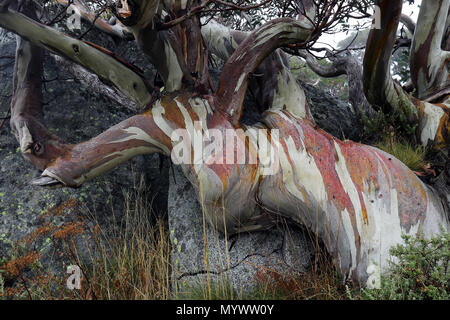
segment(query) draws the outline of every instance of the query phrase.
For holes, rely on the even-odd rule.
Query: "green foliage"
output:
[[[400,83],[403,84],[407,83],[410,78],[410,71],[409,58],[410,50],[408,49],[403,49],[396,52],[393,57],[393,73],[395,77],[399,79]]]
[[[240,294],[235,291],[232,286],[231,281],[225,278],[213,281],[205,276],[204,282],[202,280],[195,284],[183,285],[183,287],[175,294],[174,299],[183,300],[245,300],[246,298],[242,293]]]
[[[427,154],[426,150],[423,146],[419,145],[415,146],[407,142],[400,140],[396,140],[387,138],[380,142],[376,146],[380,149],[392,155],[401,161],[413,171],[418,171],[424,168],[425,164],[426,166],[425,159]]]
[[[399,140],[406,141],[413,145],[417,144],[415,130],[416,132],[418,124],[416,121],[412,122],[408,120],[413,118],[411,111],[408,105],[405,105],[406,102],[399,100],[400,107],[392,112],[387,114],[380,110],[382,108],[377,107],[374,109],[378,110],[375,115],[370,118],[363,114],[362,115],[362,122],[364,126],[363,141],[369,144],[373,144],[379,141],[382,141],[389,137],[393,134]]]
[[[403,236],[405,243],[404,245],[399,245],[391,249],[391,255],[396,258],[391,264],[391,268],[389,274],[381,278],[381,289],[366,289],[362,291],[362,299],[379,300],[447,300],[450,298],[450,272],[449,268],[450,254],[450,233],[443,233],[430,239],[424,239],[422,235],[412,236]]]

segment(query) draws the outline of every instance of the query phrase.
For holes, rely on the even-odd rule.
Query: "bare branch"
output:
[[[0,26],[13,32],[29,40],[34,44],[56,54],[64,57],[73,61],[98,75],[104,81],[112,83],[121,91],[131,99],[135,101],[142,107],[147,106],[152,100],[153,90],[150,83],[134,68],[110,52],[96,45],[75,39],[47,26],[40,24],[17,12],[9,11],[4,13],[0,13]]]
[[[276,19],[266,24],[257,30],[251,33],[239,46],[227,62],[223,69],[219,82],[219,88],[217,94],[220,109],[231,117],[231,123],[237,124],[242,114],[243,102],[247,90],[249,77],[267,56],[279,47],[291,44],[304,42],[309,38],[311,31],[304,25],[293,19],[283,18],[285,19]]]
[[[337,77],[341,75],[346,75],[348,80],[349,90],[349,100],[355,111],[361,120],[363,114],[369,118],[374,115],[374,111],[364,94],[362,75],[362,67],[357,59],[351,55],[329,57],[332,61],[331,65],[325,65],[321,64],[310,54],[306,51],[300,51],[299,55],[305,59],[309,67],[317,74],[322,77],[329,78]]]
[[[411,34],[412,35],[414,35],[416,26],[415,22],[411,19],[411,17],[405,14],[402,14],[400,18],[400,20],[406,27]]]

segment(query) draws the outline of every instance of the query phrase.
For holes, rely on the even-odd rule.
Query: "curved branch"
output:
[[[331,65],[323,65],[318,62],[315,57],[306,51],[300,51],[298,55],[303,58],[311,69],[318,75],[322,77],[329,78],[337,77],[346,74],[346,63],[351,59],[348,57],[337,57],[333,60]]]
[[[374,115],[374,111],[364,94],[362,75],[363,72],[362,67],[357,59],[351,55],[332,57],[332,64],[327,66],[318,63],[314,56],[305,51],[300,51],[298,55],[305,59],[309,67],[318,75],[325,78],[331,78],[346,75],[348,80],[349,92],[349,100],[354,110],[359,116],[361,119],[363,114],[369,118]]]
[[[105,49],[86,42],[77,40],[54,29],[41,24],[19,13],[12,11],[7,11],[0,14],[0,26],[13,32],[30,41],[34,44],[51,52],[71,60],[98,75],[102,80],[113,84],[128,97],[143,107],[147,106],[152,100],[152,90],[151,86],[137,70],[131,70],[132,66],[128,65],[122,60]]]
[[[277,99],[277,92],[283,91],[284,96],[303,96],[304,92],[300,85],[296,85],[286,86],[286,80],[293,77],[290,73],[287,57],[282,51],[277,50],[264,59],[250,79],[249,88],[255,97],[262,112],[270,108],[274,107],[274,103],[281,103],[280,99]],[[212,20],[202,27],[202,35],[206,43],[209,50],[218,57],[226,62],[232,55],[239,46],[247,37],[251,33],[241,31],[233,30],[221,24],[214,20]]]
[[[406,27],[411,34],[412,35],[414,35],[416,26],[415,22],[413,21],[411,17],[405,14],[402,14],[400,18],[400,20]]]
[[[276,19],[266,24],[257,30],[251,33],[239,46],[227,62],[223,68],[219,82],[219,88],[216,95],[220,110],[229,115],[233,124],[237,124],[242,114],[243,104],[248,85],[249,77],[269,54],[278,48],[287,45],[306,41],[311,34],[311,30],[304,24],[296,20],[287,18]]]
[[[87,141],[71,146],[67,149],[65,153],[45,168],[41,178],[37,179],[32,182],[35,185],[56,187],[66,186],[75,188],[80,186],[84,183],[108,171],[138,155],[145,154],[151,154],[156,152],[170,156],[171,140],[157,126],[153,117],[151,109],[142,114],[131,117],[114,126],[97,136]]]

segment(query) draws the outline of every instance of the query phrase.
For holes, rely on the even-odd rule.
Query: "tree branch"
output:
[[[450,87],[450,73],[449,75],[450,61],[448,58],[448,52],[442,50],[442,42],[447,31],[445,27],[447,21],[450,5],[450,1],[434,0],[423,0],[420,11],[411,49],[410,60],[410,65],[412,80],[417,90],[417,98],[425,100],[432,96],[435,98],[437,93]],[[443,92],[441,96],[447,94]]]
[[[299,52],[299,56],[305,59],[309,67],[317,74],[322,77],[329,78],[337,77],[344,74],[347,76],[349,88],[349,100],[355,111],[359,116],[360,120],[362,118],[363,114],[369,118],[374,115],[374,111],[364,94],[362,74],[363,72],[362,67],[356,58],[349,54],[345,56],[338,56],[331,58],[332,64],[327,66],[321,64],[310,54],[305,50]]]
[[[431,104],[411,97],[402,89],[400,85],[393,80],[390,71],[390,64],[392,56],[392,50],[396,40],[396,34],[400,19],[403,1],[401,0],[379,0],[375,3],[381,8],[381,29],[372,29],[368,38],[366,51],[364,59],[364,70],[363,74],[364,90],[368,101],[374,106],[380,107],[385,114],[392,114],[396,113],[400,115],[400,119],[404,119],[402,125],[408,125],[412,128],[417,127],[416,135],[421,143],[426,146],[431,143],[435,149],[442,149],[449,145],[450,135],[449,112],[449,106],[446,104]],[[423,56],[428,56],[428,52],[422,52]],[[416,34],[420,31],[416,27]]]
[[[41,84],[43,71],[42,62],[43,53],[40,48],[19,37],[17,39],[16,61],[14,70],[13,91],[13,95],[11,105],[11,118],[10,122],[12,130],[20,144],[20,149],[24,157],[39,169],[43,170],[53,161],[60,156],[67,150],[67,146],[57,137],[49,132],[42,123],[43,119]],[[31,16],[33,11],[26,9]]]
[[[58,31],[34,21],[19,13],[11,11],[0,13],[0,26],[13,32],[30,41],[34,44],[56,54],[71,60],[98,75],[102,80],[113,84],[128,97],[133,100],[142,107],[147,106],[152,100],[153,89],[150,83],[145,80],[142,74],[139,74],[138,69],[132,70],[132,66],[114,55],[110,52],[93,44],[77,40]]]
[[[375,3],[381,8],[381,29],[372,29],[368,37],[364,60],[363,74],[364,88],[367,99],[371,104],[379,107],[387,114],[394,110],[402,112],[410,123],[415,123],[419,117],[415,106],[400,86],[393,81],[390,71],[390,66],[392,51],[394,46],[402,8],[402,0],[380,0]]]
[[[293,19],[284,18],[282,19],[276,19],[266,24],[257,30],[251,33],[239,46],[224,66],[219,82],[219,87],[217,95],[220,110],[229,115],[233,124],[237,124],[242,114],[243,103],[248,85],[249,77],[267,56],[279,47],[295,43],[300,43],[306,41],[309,37],[312,31],[303,24]]]
[[[412,35],[414,35],[416,26],[415,22],[411,19],[411,17],[405,14],[402,14],[400,18],[400,20],[406,27],[411,34]]]

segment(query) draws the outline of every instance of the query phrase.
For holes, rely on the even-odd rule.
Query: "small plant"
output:
[[[336,269],[331,260],[331,258],[323,248],[317,247],[314,261],[311,267],[304,272],[293,272],[286,274],[282,274],[274,270],[260,270],[257,274],[255,278],[257,285],[256,289],[252,294],[252,299],[291,300],[338,300],[347,299],[345,289]]]
[[[380,149],[392,155],[402,162],[412,170],[415,171],[419,171],[423,169],[426,165],[425,159],[427,154],[426,149],[420,145],[414,146],[411,144],[402,140],[394,139],[391,135],[391,137],[386,138],[375,146]]]
[[[207,279],[199,279],[198,283],[184,285],[181,287],[173,298],[177,300],[243,300],[246,298],[241,294],[236,292],[233,287],[231,281],[230,281],[225,277],[215,280],[209,280],[209,284]]]
[[[422,235],[412,236],[403,236],[405,243],[404,245],[399,245],[391,249],[391,254],[394,258],[389,273],[381,278],[381,287],[378,289],[364,289],[361,296],[363,299],[378,300],[446,300],[450,299],[450,272],[449,268],[450,254],[450,233],[443,233],[431,239],[424,239]]]
[[[145,192],[145,187],[141,178],[140,183],[130,192],[124,194],[125,209],[121,219],[112,221],[111,225],[100,227],[94,215],[86,211],[77,200],[72,199],[46,211],[41,218],[41,226],[16,243],[6,257],[0,259],[0,298],[11,299],[49,300],[54,299],[100,299],[104,300],[115,299],[170,299],[170,244],[166,222],[161,217],[151,220],[153,214]],[[56,275],[40,263],[41,253],[37,248],[42,248],[43,244],[52,246],[52,256],[57,256],[58,265],[54,265],[59,271]],[[81,290],[71,290],[66,287],[68,274],[64,273],[69,265],[77,266],[82,273]],[[61,223],[55,223],[61,216],[70,219]]]

